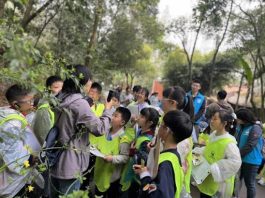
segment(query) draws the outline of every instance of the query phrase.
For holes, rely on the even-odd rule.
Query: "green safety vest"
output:
[[[125,166],[122,172],[121,177],[120,183],[122,187],[121,189],[123,192],[129,189],[130,186],[133,178],[134,180],[135,178],[136,182],[139,182],[137,178],[136,178],[132,168],[133,164],[133,162],[131,158]],[[141,136],[136,139],[136,141],[135,146],[137,150],[140,149],[141,144],[145,141],[151,141],[151,138],[147,136]]]
[[[212,164],[224,158],[226,146],[230,143],[236,143],[235,140],[234,140],[230,138],[223,138],[213,142],[209,142],[206,146],[204,150],[203,155],[209,164]],[[219,188],[219,186],[217,182],[215,182],[211,174],[203,181],[203,183],[198,185],[199,191],[210,196],[212,196],[216,194]],[[234,176],[231,177],[225,180],[228,186],[232,186],[231,190],[232,191],[228,193],[232,196],[234,183]]]
[[[28,123],[25,117],[19,114],[10,114],[8,115],[4,118],[0,120],[0,126],[4,124],[4,123],[9,121],[12,120],[18,120],[20,121],[22,125],[22,129],[24,129],[28,124]]]
[[[50,105],[47,103],[41,105],[38,107],[38,111],[40,109],[45,109],[45,107],[48,111],[50,116],[51,123],[51,126],[53,126],[55,122],[55,115],[53,111],[51,109]]]
[[[198,143],[201,144],[207,145],[209,141],[209,134],[204,133],[201,133],[199,134]]]
[[[184,174],[181,166],[180,166],[178,157],[173,153],[169,152],[164,152],[159,155],[159,165],[164,162],[167,161],[169,161],[171,164],[173,169],[175,182],[175,186],[176,190],[175,194],[175,198],[179,198],[181,193],[184,179]]]
[[[101,103],[99,103],[98,102],[97,107],[95,110],[95,105],[92,106],[91,109],[94,114],[98,117],[101,117],[104,111],[105,107],[105,105]],[[98,141],[99,141],[98,137],[91,133],[89,133],[89,140],[91,145],[98,145]]]
[[[184,183],[186,191],[186,192],[190,193],[190,183],[192,168],[192,150],[191,150],[186,157],[186,159],[188,163],[188,169],[185,175],[184,176]],[[189,140],[193,148],[193,144],[192,137],[190,137]]]
[[[94,178],[95,184],[100,192],[104,192],[107,191],[110,186],[111,180],[112,175],[117,165],[114,164],[110,162],[106,162],[104,159],[97,157],[96,160],[94,170]],[[119,153],[119,145],[123,143],[129,143],[133,140],[128,135],[127,137],[126,132],[123,136],[114,138],[114,139],[110,141],[106,139],[106,136],[104,135],[100,137],[97,137],[98,144],[98,148],[103,154],[108,155],[118,155]]]

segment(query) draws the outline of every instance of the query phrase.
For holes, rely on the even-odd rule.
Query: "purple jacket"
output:
[[[103,114],[100,118],[97,118],[91,110],[88,103],[81,94],[75,94],[67,95],[63,94],[59,96],[62,101],[60,106],[63,110],[61,115],[57,123],[60,130],[60,135],[59,137],[60,141],[67,144],[68,142],[74,134],[78,133],[77,126],[80,125],[84,126],[84,133],[78,135],[70,141],[69,148],[63,152],[56,166],[51,169],[51,175],[56,178],[63,179],[74,179],[77,175],[82,173],[88,168],[89,162],[89,148],[88,133],[90,132],[97,136],[103,135],[103,133],[110,130],[111,110],[105,110]],[[56,119],[59,117],[60,113],[56,111]]]

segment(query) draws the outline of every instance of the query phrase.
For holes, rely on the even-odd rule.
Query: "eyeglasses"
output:
[[[176,101],[168,98],[164,98],[160,100],[163,102],[164,101],[171,101],[173,102]]]
[[[24,103],[31,105],[35,104],[34,103],[34,99],[29,99],[31,100],[22,100],[18,101],[18,103],[22,104],[26,104]]]

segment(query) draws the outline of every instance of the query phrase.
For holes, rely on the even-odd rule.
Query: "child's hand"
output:
[[[144,166],[144,167],[141,165],[136,165],[138,164],[134,165],[133,164],[133,169],[135,173],[135,174],[140,175],[142,173],[147,171],[147,167]]]
[[[113,156],[109,155],[107,156],[105,156],[104,159],[105,160],[108,162],[112,162],[113,160]]]

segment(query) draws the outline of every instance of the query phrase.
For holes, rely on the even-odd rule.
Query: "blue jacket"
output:
[[[263,158],[262,154],[263,140],[262,133],[262,129],[260,125],[255,124],[253,125],[240,125],[237,129],[236,139],[237,139],[243,163],[246,163],[254,165],[260,165],[262,162],[262,158]]]
[[[202,118],[204,114],[205,108],[205,96],[199,92],[195,97],[192,96],[192,92],[191,91],[187,93],[188,95],[193,97],[194,114],[195,116],[195,124],[199,124],[199,123]]]

